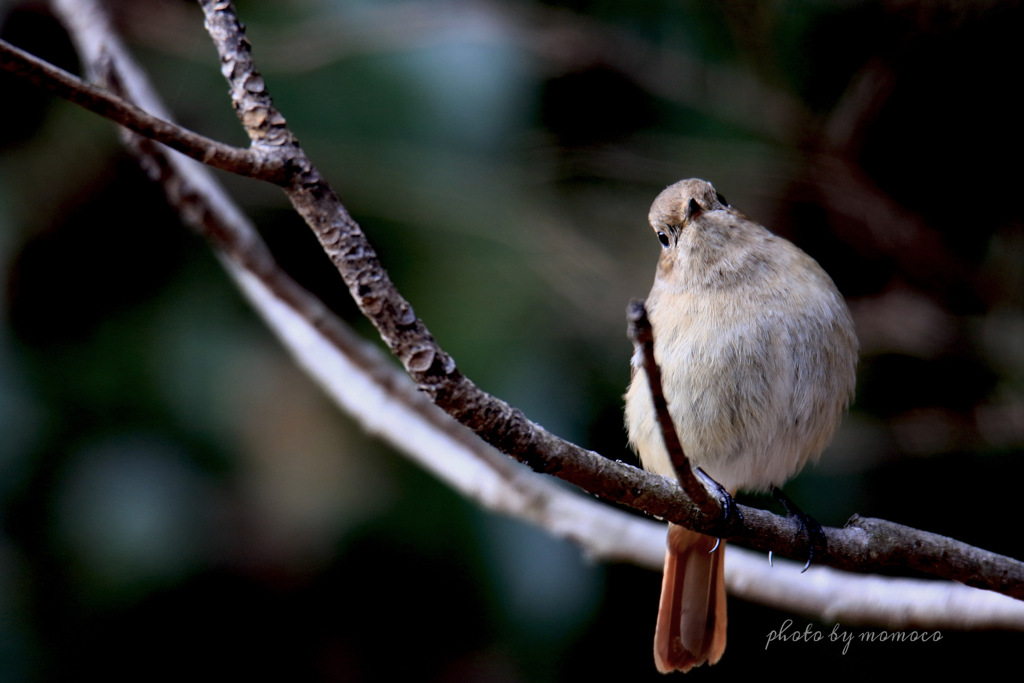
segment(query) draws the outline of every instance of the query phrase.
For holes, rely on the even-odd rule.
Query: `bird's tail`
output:
[[[661,673],[677,670],[684,672],[705,663],[716,664],[725,650],[727,620],[724,575],[724,540],[715,549],[716,539],[690,530],[682,526],[670,524],[654,649],[656,666]]]

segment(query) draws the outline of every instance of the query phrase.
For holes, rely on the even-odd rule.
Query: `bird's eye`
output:
[[[716,192],[717,198],[718,201],[724,206],[729,206],[729,204],[725,197],[720,193]]]
[[[669,247],[669,238],[665,232],[659,231],[657,234],[659,240],[663,247]]]

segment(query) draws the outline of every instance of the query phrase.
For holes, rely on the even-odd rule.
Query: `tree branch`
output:
[[[295,175],[286,190],[337,265],[357,301],[415,380],[441,407],[503,451],[541,472],[555,474],[603,497],[700,530],[710,530],[714,522],[683,497],[674,482],[608,460],[551,435],[525,418],[521,412],[483,392],[462,375],[394,288],[361,231],[303,153],[276,112],[250,59],[248,47],[229,3],[202,2],[235,97],[242,101],[235,106],[254,143],[276,148]],[[828,564],[864,571],[893,566],[912,567],[1020,597],[1021,593],[1021,563],[941,537],[877,520],[853,519],[848,529],[828,529]],[[236,261],[231,265],[246,291],[268,311],[273,301],[286,303],[281,310],[297,316],[276,330],[310,330],[336,350],[340,344],[322,304],[297,301],[279,281],[271,258],[251,256],[252,236],[240,233],[222,245]],[[794,521],[741,505],[745,524],[726,537],[759,549],[799,556],[797,525]],[[211,236],[228,231],[211,220]],[[543,508],[529,495],[525,509]],[[207,219],[216,212],[200,208],[196,213]],[[415,419],[423,419],[424,409],[415,408]],[[305,356],[324,360],[324,351]],[[499,472],[503,466],[490,463],[485,467]],[[387,387],[387,381],[375,376],[374,383]],[[218,207],[231,216],[237,209]],[[57,0],[58,8],[69,0]]]
[[[233,147],[210,139],[150,114],[104,89],[82,81],[77,77],[22,50],[0,39],[0,68],[22,78],[37,86],[113,121],[136,133],[164,144],[212,167],[249,177],[278,183],[287,178],[279,155],[262,155],[257,152]]]

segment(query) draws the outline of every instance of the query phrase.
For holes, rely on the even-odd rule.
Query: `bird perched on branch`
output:
[[[661,369],[663,389],[681,444],[690,461],[732,494],[739,489],[759,491],[778,487],[819,455],[831,439],[853,395],[858,346],[848,308],[831,279],[812,257],[731,207],[710,183],[694,178],[671,185],[655,199],[648,218],[663,248],[646,305],[654,334],[654,356]],[[654,651],[659,671],[683,670],[720,660],[726,644],[726,609],[724,579],[724,542],[670,523]],[[646,470],[669,477],[677,476],[661,436],[639,350],[633,359],[633,377],[626,396],[625,418],[630,440]]]

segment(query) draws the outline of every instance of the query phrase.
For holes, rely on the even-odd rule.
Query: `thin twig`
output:
[[[627,306],[628,334],[641,354],[655,413],[660,429],[663,441],[678,480],[689,498],[709,517],[722,514],[721,503],[711,496],[706,488],[697,478],[680,441],[669,411],[661,380],[661,371],[654,357],[654,341],[653,332],[643,300],[635,299]]]
[[[25,79],[35,85],[113,121],[143,136],[156,140],[205,164],[230,172],[271,182],[278,182],[287,177],[277,155],[266,155],[220,143],[152,115],[104,89],[83,81],[77,77],[22,50],[4,40],[0,40],[0,68]]]

